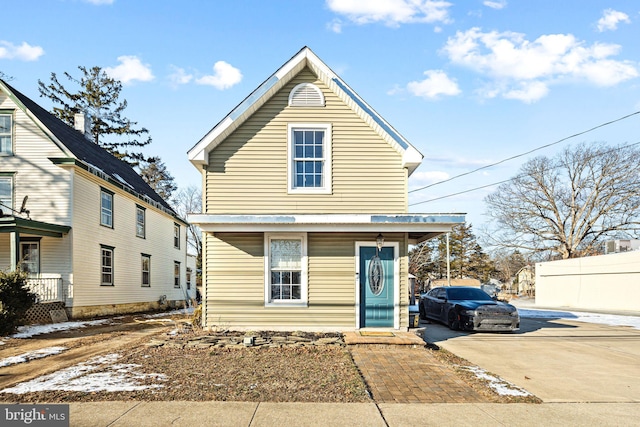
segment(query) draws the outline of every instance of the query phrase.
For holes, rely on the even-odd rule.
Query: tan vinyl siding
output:
[[[406,172],[402,167],[402,156],[379,136],[330,90],[309,71],[305,69],[224,141],[210,153],[210,161],[205,178],[205,212],[230,214],[253,213],[353,213],[362,212],[397,213],[407,211]],[[332,124],[332,194],[288,194],[287,126],[291,123],[305,123]],[[289,91],[301,82],[312,82],[322,90],[326,99],[326,107],[301,108],[287,106]]]
[[[355,245],[357,241],[375,241],[375,234],[311,233],[307,234],[308,248],[308,307],[265,307],[264,242],[264,233],[205,233],[206,249],[205,296],[207,301],[204,316],[207,327],[267,328],[272,327],[295,329],[299,328],[328,330],[353,329],[356,324],[356,310]],[[400,263],[401,327],[408,327],[408,318],[405,312],[408,301],[406,248],[406,234],[394,234],[385,237],[388,242],[396,241],[400,243]]]
[[[184,290],[186,282],[185,227],[181,224],[181,249],[175,249],[173,245],[173,218],[146,204],[146,238],[136,237],[136,204],[145,206],[140,200],[108,184],[82,170],[76,169],[74,177],[74,226],[73,230],[74,242],[74,306],[84,306],[158,301],[163,294],[169,300],[185,300]],[[101,245],[114,247],[114,286],[101,286]],[[113,229],[100,225],[100,187],[114,192],[113,209]],[[141,287],[141,253],[151,255],[150,287]],[[181,263],[181,284],[183,288],[174,288],[174,260]]]

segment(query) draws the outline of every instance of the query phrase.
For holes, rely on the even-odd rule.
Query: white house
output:
[[[5,82],[0,80],[0,245],[0,269],[14,269],[19,266],[30,273],[30,282],[40,295],[41,302],[57,301],[65,304],[70,317],[82,317],[147,310],[159,307],[160,303],[176,304],[188,298],[186,286],[187,261],[186,248],[186,222],[175,213],[165,200],[158,196],[131,167],[113,156],[83,135],[84,125],[78,131],[61,121]]]

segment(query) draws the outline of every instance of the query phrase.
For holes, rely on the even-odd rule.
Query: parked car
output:
[[[422,295],[419,304],[420,318],[433,320],[443,323],[453,330],[488,331],[514,331],[519,329],[520,318],[516,308],[512,305],[499,301],[494,300],[491,296],[479,288],[459,286],[437,287]]]

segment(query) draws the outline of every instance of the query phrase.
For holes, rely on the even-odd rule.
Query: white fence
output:
[[[640,311],[640,251],[620,253],[540,263],[536,263],[536,305],[544,307],[567,307],[587,309],[631,311]]]
[[[40,274],[38,275],[30,275],[27,280],[27,285],[31,291],[38,296],[37,303],[57,302],[64,302],[66,297],[64,290],[63,281],[61,275],[57,274]]]

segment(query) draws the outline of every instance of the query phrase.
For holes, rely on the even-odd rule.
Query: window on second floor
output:
[[[11,113],[0,111],[0,155],[13,155],[13,114]]]
[[[146,213],[145,208],[138,206],[136,206],[136,236],[138,237],[145,238],[145,225]]]
[[[180,225],[174,223],[174,248],[179,249],[180,247]]]
[[[327,124],[288,124],[289,182],[289,193],[310,193],[331,194],[331,126]]]
[[[3,214],[12,215],[13,201],[13,175],[6,175],[0,174],[0,209],[5,213]]]
[[[113,197],[114,193],[104,189],[101,189],[101,205],[100,224],[107,227],[113,228]]]

